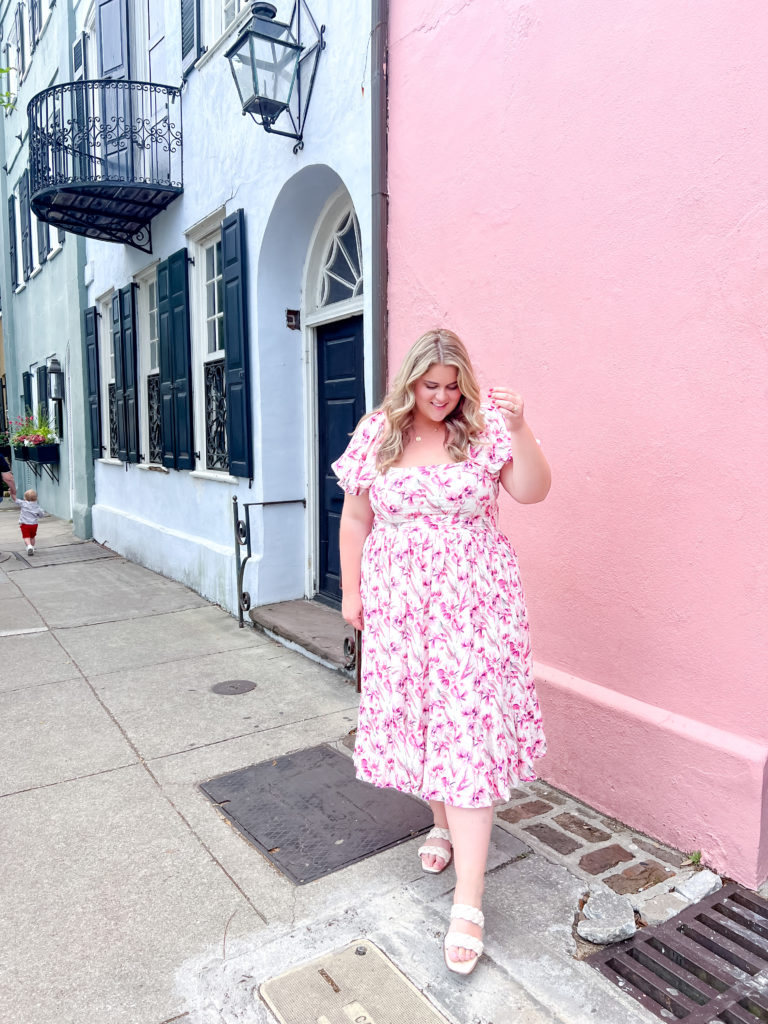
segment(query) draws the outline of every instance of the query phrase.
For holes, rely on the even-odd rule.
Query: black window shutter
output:
[[[168,468],[175,468],[176,464],[175,460],[173,385],[174,378],[171,305],[170,298],[170,260],[165,260],[158,265],[157,280],[160,399],[161,433],[162,441],[162,465]]]
[[[26,168],[20,180],[19,191],[19,199],[21,234],[23,279],[28,281],[33,269],[31,235],[31,217],[29,199],[29,172]]]
[[[65,238],[66,233],[64,229],[58,227],[57,232],[57,236],[59,245],[63,245]]]
[[[24,372],[22,375],[22,385],[24,409],[24,414],[25,416],[33,414],[32,396],[32,375],[28,372]]]
[[[190,339],[188,265],[186,247],[169,257],[169,284],[171,311],[174,379],[173,385],[176,469],[194,469],[192,386]]]
[[[120,301],[123,371],[122,375],[123,385],[123,401],[125,428],[125,442],[128,462],[139,463],[138,390],[137,365],[136,305],[135,300],[136,284],[131,284],[120,290],[119,297]]]
[[[194,469],[193,420],[189,312],[189,294],[186,249],[182,249],[159,264],[157,274],[158,326],[160,357],[160,392],[161,402],[162,464],[168,468]]]
[[[129,0],[96,0],[96,46],[98,58],[98,77],[115,80],[124,80],[130,78],[129,17]]]
[[[114,355],[115,392],[117,429],[117,456],[123,463],[127,461],[126,420],[125,409],[123,343],[121,327],[121,310],[120,293],[115,293],[112,298],[110,309],[110,322],[111,338]]]
[[[101,427],[100,404],[99,365],[98,334],[97,329],[97,308],[93,306],[84,310],[83,316],[85,348],[87,372],[87,387],[92,458],[97,459],[101,457]]]
[[[39,418],[47,419],[48,413],[48,399],[47,392],[48,386],[47,379],[48,381],[47,367],[43,365],[38,367],[36,371],[37,381],[37,401],[38,399],[37,409]]]
[[[51,250],[50,241],[49,226],[47,222],[37,219],[37,237],[38,259],[41,266]]]
[[[182,56],[182,73],[185,78],[201,51],[200,42],[200,0],[180,0],[181,6],[181,34]]]
[[[10,256],[11,268],[11,284],[14,289],[18,286],[19,282],[18,277],[18,261],[17,246],[16,223],[15,196],[11,195],[8,200],[8,232]]]
[[[247,299],[247,271],[244,211],[239,209],[225,219],[222,226],[223,297],[223,314],[225,341],[225,381],[227,408],[226,426],[230,473],[235,476],[249,478],[253,477],[249,373],[249,329]]]

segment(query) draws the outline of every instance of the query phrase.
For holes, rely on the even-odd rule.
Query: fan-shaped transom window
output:
[[[360,229],[354,211],[350,209],[343,216],[338,224],[328,247],[322,267],[322,275],[319,306],[325,306],[360,295],[363,291],[363,283],[361,261]]]

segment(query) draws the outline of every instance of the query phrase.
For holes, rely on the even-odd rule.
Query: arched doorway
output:
[[[314,523],[314,597],[321,602],[338,608],[341,599],[338,536],[343,494],[330,467],[344,449],[357,422],[365,411],[362,248],[360,230],[353,204],[345,189],[341,189],[330,201],[320,218],[311,249],[305,293],[304,322],[307,328],[313,374],[311,401],[317,441],[315,452],[316,497]]]

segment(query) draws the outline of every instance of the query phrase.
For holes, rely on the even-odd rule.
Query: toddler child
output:
[[[38,528],[38,520],[46,514],[37,502],[37,492],[33,489],[25,490],[23,500],[16,497],[15,502],[20,508],[19,524],[23,540],[26,544],[28,554],[34,554],[36,533]]]

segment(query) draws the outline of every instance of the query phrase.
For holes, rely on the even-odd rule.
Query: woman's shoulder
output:
[[[382,433],[387,421],[386,413],[381,409],[377,409],[361,418],[356,427],[355,433],[360,436],[369,439],[375,439]]]

